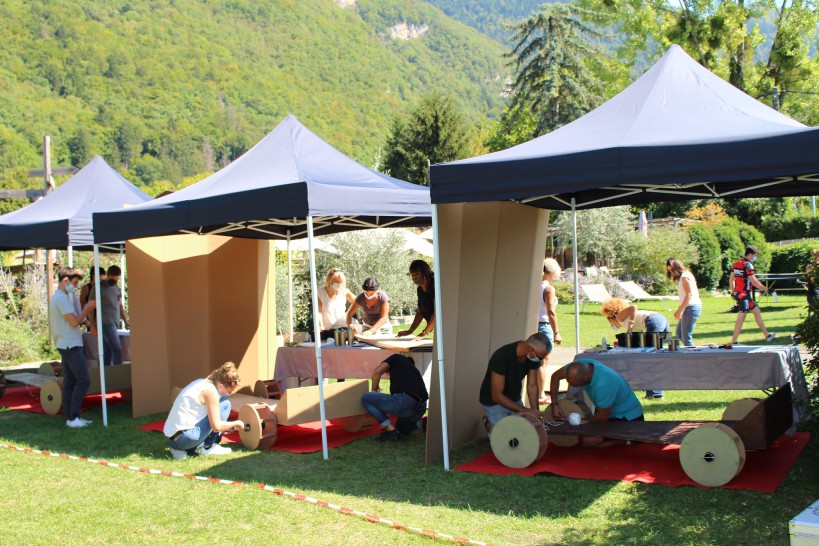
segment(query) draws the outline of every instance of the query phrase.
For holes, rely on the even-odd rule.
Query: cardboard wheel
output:
[[[253,392],[254,396],[262,398],[268,398],[267,387],[266,383],[261,380],[257,380],[254,385]]]
[[[365,428],[369,428],[376,424],[374,418],[368,414],[362,414],[360,415],[350,416],[342,418],[342,425],[345,430],[350,433],[355,433]]]
[[[752,410],[762,403],[762,400],[755,398],[742,398],[744,399],[737,400],[729,404],[723,413],[722,420],[727,421],[741,421]]]
[[[266,449],[275,444],[277,437],[277,421],[275,416],[266,404],[248,404],[241,408],[239,412],[239,419],[245,423],[245,428],[239,431],[242,442],[244,446],[250,449]]]
[[[498,460],[506,466],[513,468],[525,468],[540,459],[546,452],[548,445],[547,433],[541,422],[535,417],[525,412],[505,417],[498,422],[493,429],[490,436],[490,442],[493,452]]]
[[[51,362],[44,362],[39,366],[38,371],[38,375],[57,376],[62,376],[62,364],[58,361],[53,361]]]
[[[737,434],[728,426],[718,423],[707,423],[689,432],[683,439],[680,449],[679,458],[684,471],[692,480],[701,485],[711,487],[724,485],[729,482],[742,470],[746,457],[744,444]]]
[[[566,399],[560,399],[557,403],[565,415],[576,412],[584,418],[590,414],[588,406],[582,402],[576,402]],[[552,433],[549,436],[549,441],[556,446],[565,447],[572,447],[580,443],[580,437],[572,435],[563,435]],[[552,410],[552,403],[544,411],[545,421],[553,421]],[[570,426],[567,422],[560,427],[567,427]],[[559,431],[559,428],[555,429]]]
[[[40,390],[40,402],[43,409],[48,415],[56,415],[62,408],[63,403],[62,396],[62,382],[55,380],[46,380]]]

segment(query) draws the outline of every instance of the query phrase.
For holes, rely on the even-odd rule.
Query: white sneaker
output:
[[[768,342],[772,341],[776,336],[776,334],[775,332],[771,332],[766,336],[765,341]]]
[[[173,448],[169,448],[172,456],[175,460],[179,460],[184,459],[188,457],[188,455],[187,451]]]
[[[93,421],[82,419],[84,418],[77,417],[79,418],[75,418],[81,422],[83,422],[86,426],[92,424],[93,422]]]
[[[79,418],[74,418],[76,419],[66,421],[66,425],[70,428],[81,428],[87,426],[88,422]]]
[[[225,447],[218,444],[214,444],[209,448],[200,447],[198,450],[198,453],[203,456],[214,455],[224,455],[232,453],[232,449],[229,447]]]

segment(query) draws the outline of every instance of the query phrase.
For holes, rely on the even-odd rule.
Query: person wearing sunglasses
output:
[[[166,420],[163,430],[173,458],[179,460],[197,453],[204,456],[231,454],[233,449],[219,445],[222,433],[245,428],[241,420],[228,421],[231,409],[231,403],[227,396],[234,391],[239,383],[238,370],[233,362],[227,362],[202,379],[197,379],[185,387],[177,396]]]
[[[538,371],[544,360],[552,352],[552,343],[545,334],[539,332],[529,336],[526,340],[516,341],[503,346],[496,350],[490,359],[486,373],[480,389],[479,399],[484,411],[483,422],[484,426],[489,434],[496,424],[506,416],[518,413],[528,413],[542,420],[543,414],[538,409],[539,388]],[[527,382],[527,395],[530,407],[524,407],[522,398],[524,378]]]

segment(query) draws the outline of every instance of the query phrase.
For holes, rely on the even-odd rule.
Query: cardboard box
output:
[[[789,526],[790,542],[791,546],[819,546],[819,499],[810,506],[790,521]]]

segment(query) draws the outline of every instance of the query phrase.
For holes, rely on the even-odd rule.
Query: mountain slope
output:
[[[98,152],[134,182],[181,178],[217,168],[242,153],[290,112],[340,150],[371,165],[394,116],[404,113],[422,94],[437,89],[452,97],[470,120],[496,115],[502,107],[503,47],[477,32],[446,17],[426,3],[401,0],[230,0],[7,0],[0,5],[0,159],[0,177],[16,167],[40,167],[42,135],[53,136],[55,164],[80,163]]]

